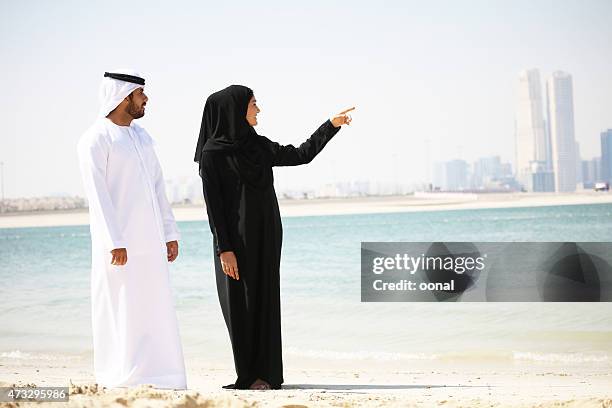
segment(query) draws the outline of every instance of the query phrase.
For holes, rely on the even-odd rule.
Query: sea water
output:
[[[488,358],[585,364],[612,364],[612,303],[360,303],[360,246],[362,241],[570,241],[612,241],[612,204],[543,207],[295,217],[283,218],[284,236],[281,269],[282,330],[284,356],[291,358],[374,361],[424,359],[469,359]],[[57,353],[91,354],[90,273],[90,239],[88,226],[0,229],[0,357],[17,358],[32,355],[51,357]],[[179,258],[169,267],[186,359],[231,362],[231,351],[216,292],[211,235],[207,221],[179,222],[182,235]]]

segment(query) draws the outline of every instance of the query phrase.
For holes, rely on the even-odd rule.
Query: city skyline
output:
[[[521,70],[519,74],[518,97],[518,105],[516,115],[516,138],[515,163],[526,163],[525,170],[530,173],[535,162],[542,163],[547,170],[554,170],[551,142],[552,136],[549,129],[551,119],[549,93],[555,96],[554,89],[555,80],[565,81],[563,93],[565,105],[562,109],[570,109],[572,114],[569,125],[573,133],[573,107],[571,75],[562,71],[554,71],[546,81],[546,106],[547,116],[544,117],[544,104],[539,70],[535,68]],[[460,157],[453,158],[446,162],[433,163],[426,173],[435,174],[432,178],[409,182],[366,180],[362,179],[340,180],[306,188],[292,190],[285,188],[278,191],[278,195],[295,198],[299,196],[310,197],[324,197],[321,191],[343,190],[342,196],[349,196],[358,193],[366,195],[387,194],[401,194],[424,189],[430,182],[434,188],[441,188],[453,191],[483,188],[484,184],[475,183],[467,177],[478,177],[475,167],[487,160],[497,159],[499,167],[503,164],[499,160],[502,155],[498,153],[476,159],[472,165]],[[198,181],[194,176],[183,176],[175,179],[165,179],[168,185],[167,189],[170,201],[177,203],[197,197],[197,203],[203,199]],[[594,174],[594,181],[598,181],[597,176],[603,175],[602,181],[606,176],[605,161],[601,162],[604,152],[584,161],[579,152],[579,143],[575,141],[576,149],[569,160],[576,161],[576,170],[573,175],[577,184],[583,181],[582,172],[584,168],[590,174]],[[451,166],[443,170],[456,178],[448,184],[446,180],[436,183],[436,171],[439,179],[440,166]],[[348,185],[352,183],[363,187],[354,191],[338,189],[339,185]],[[507,172],[506,176],[511,175],[520,176],[520,168],[518,164],[515,169]],[[604,149],[604,138],[611,134],[609,130],[600,133],[602,149]],[[587,161],[597,162],[596,170],[585,167]],[[49,198],[72,194],[49,194]],[[528,149],[521,152],[521,140]],[[4,183],[2,183],[2,190],[4,199]],[[506,163],[509,169],[513,163]],[[522,184],[521,178],[515,180]],[[364,189],[364,183],[370,186]],[[498,174],[499,169],[492,172]],[[78,193],[74,197],[82,197]],[[328,194],[333,197],[338,194]],[[533,143],[529,147],[530,139]],[[2,163],[2,177],[4,172]]]
[[[399,180],[409,185],[430,180],[433,163],[461,158],[471,163],[483,157],[500,155],[502,163],[515,162],[516,73],[533,66],[548,74],[561,69],[574,77],[575,135],[584,159],[600,156],[599,134],[612,126],[612,109],[608,101],[612,88],[612,59],[606,39],[612,37],[607,18],[612,12],[612,4],[602,1],[549,3],[477,1],[468,5],[451,2],[389,2],[375,9],[365,4],[329,4],[321,2],[298,7],[269,2],[206,5],[188,1],[179,9],[167,4],[152,8],[138,2],[122,5],[123,17],[118,17],[107,4],[82,5],[66,2],[3,2],[0,6],[0,51],[8,63],[2,65],[0,104],[3,120],[0,129],[0,160],[3,164],[4,188],[6,198],[41,196],[56,194],[83,195],[75,148],[78,138],[92,123],[98,108],[96,93],[103,71],[130,65],[146,74],[149,111],[141,121],[157,142],[158,153],[166,180],[197,176],[197,167],[192,160],[204,99],[210,93],[231,83],[242,83],[253,87],[262,111],[258,132],[280,143],[300,145],[328,115],[355,104],[353,126],[342,130],[310,165],[274,170],[278,190],[308,189],[344,181],[359,180],[391,184]],[[225,37],[217,35],[231,19],[237,28]]]

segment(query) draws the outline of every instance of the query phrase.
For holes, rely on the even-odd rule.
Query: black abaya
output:
[[[254,188],[242,180],[236,164],[236,153],[229,151],[203,151],[200,163],[204,194],[215,253],[214,259],[218,297],[231,340],[237,377],[234,388],[247,389],[258,378],[268,382],[273,389],[279,389],[283,381],[280,312],[280,259],[283,232],[277,199],[273,184],[263,189]],[[328,120],[319,127],[309,139],[296,148],[292,145],[280,145],[262,136],[256,135],[259,144],[269,159],[265,170],[272,176],[272,166],[293,166],[309,163],[339,130]],[[218,254],[225,251],[233,251],[236,255],[240,280],[235,280],[224,274]]]

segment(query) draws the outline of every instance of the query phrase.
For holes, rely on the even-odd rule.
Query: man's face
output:
[[[143,88],[139,88],[135,90],[127,97],[128,101],[128,105],[126,109],[128,114],[134,118],[132,119],[137,119],[143,117],[145,112],[145,106],[148,100]]]

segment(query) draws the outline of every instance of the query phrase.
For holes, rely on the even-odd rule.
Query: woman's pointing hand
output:
[[[351,107],[351,108],[345,110],[331,117],[330,120],[333,126],[337,128],[345,124],[349,126],[352,120],[351,116],[347,114],[348,112],[352,111],[356,108],[355,107]]]

